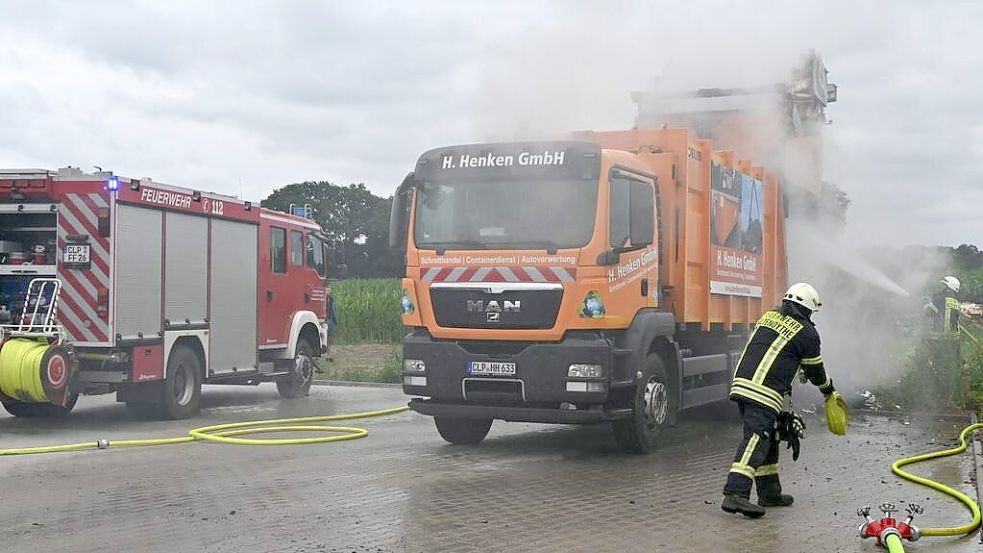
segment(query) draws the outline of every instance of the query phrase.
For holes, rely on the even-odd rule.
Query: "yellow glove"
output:
[[[840,436],[845,435],[849,420],[849,411],[845,402],[841,394],[835,391],[826,396],[825,404],[827,425],[831,433]]]

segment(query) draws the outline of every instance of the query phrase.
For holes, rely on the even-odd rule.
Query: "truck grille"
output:
[[[482,286],[470,285],[460,286],[433,284],[430,292],[437,325],[447,328],[519,329],[548,329],[554,326],[562,298],[563,290],[560,284],[505,286]]]

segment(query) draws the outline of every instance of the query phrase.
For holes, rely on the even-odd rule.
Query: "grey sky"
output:
[[[751,85],[784,80],[801,53],[812,48],[822,53],[841,94],[828,113],[834,124],[827,129],[827,176],[847,191],[852,200],[848,236],[862,243],[983,243],[983,49],[979,48],[983,8],[975,4],[878,3],[602,2],[245,2],[60,2],[4,0],[0,2],[0,167],[102,166],[122,174],[235,194],[259,200],[277,186],[308,179],[366,183],[375,193],[390,194],[424,149],[446,144],[553,134],[569,130],[625,128],[634,122],[630,90],[649,88],[657,75],[682,87]]]

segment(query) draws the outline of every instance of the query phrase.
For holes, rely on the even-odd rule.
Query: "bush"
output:
[[[964,378],[959,351],[959,337],[950,335],[944,335],[934,339],[927,339],[921,342],[908,356],[905,366],[906,371],[900,380],[896,399],[908,410],[920,411],[945,409],[955,403],[962,403],[963,393],[961,384]]]
[[[983,408],[983,329],[971,323],[967,323],[962,326],[970,336],[964,336],[962,345],[965,362],[963,377],[963,381],[965,392],[962,403],[966,407],[979,409]]]

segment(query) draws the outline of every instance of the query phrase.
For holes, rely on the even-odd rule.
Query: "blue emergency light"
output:
[[[112,192],[117,191],[119,186],[118,178],[114,176],[108,178],[107,185],[107,189]]]

